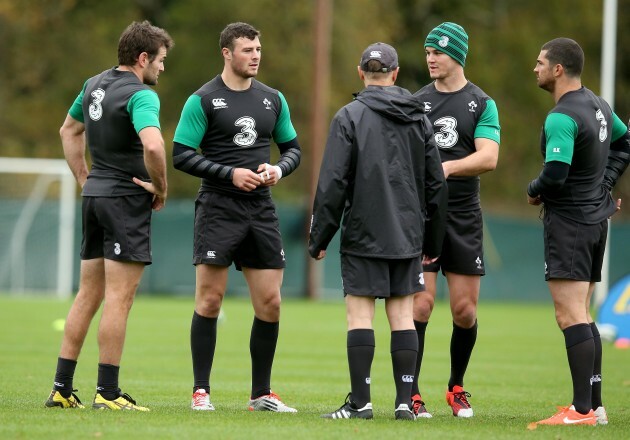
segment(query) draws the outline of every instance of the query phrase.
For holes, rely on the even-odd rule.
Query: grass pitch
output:
[[[0,297],[0,439],[63,438],[126,438],[299,439],[391,439],[411,437],[462,439],[569,439],[580,438],[621,439],[630,437],[630,407],[626,394],[630,389],[630,350],[619,350],[605,343],[603,381],[604,399],[610,420],[609,426],[540,427],[532,432],[526,428],[529,423],[552,415],[556,406],[571,403],[571,385],[562,334],[555,326],[552,304],[502,304],[481,302],[479,313],[479,336],[466,377],[466,387],[476,415],[471,419],[454,418],[443,398],[449,374],[449,346],[451,322],[447,303],[438,302],[428,328],[420,390],[434,418],[408,422],[394,421],[394,388],[389,351],[389,332],[382,301],[378,301],[375,325],[377,347],[371,374],[374,420],[321,420],[320,415],[340,407],[349,388],[346,348],[345,308],[343,302],[315,302],[287,299],[283,304],[280,335],[271,385],[286,403],[299,409],[297,414],[252,413],[246,410],[250,383],[249,336],[253,315],[249,300],[228,298],[224,304],[226,318],[220,325],[211,383],[211,396],[216,412],[192,412],[189,408],[192,382],[189,337],[193,300],[139,296],[132,309],[120,376],[120,386],[142,405],[151,408],[151,413],[101,412],[89,409],[94,392],[97,370],[96,325],[94,321],[79,361],[74,384],[87,408],[83,410],[44,409],[43,404],[51,388],[62,334],[55,321],[65,317],[71,303],[39,298]]]

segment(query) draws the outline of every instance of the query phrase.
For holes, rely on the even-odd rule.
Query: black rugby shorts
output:
[[[365,296],[380,298],[385,298],[410,295],[425,290],[421,257],[406,259],[388,259],[368,258],[341,254],[341,270],[344,295]]]
[[[86,260],[103,257],[111,260],[139,262],[151,265],[152,260],[151,251],[151,236],[152,194],[144,194],[111,197],[98,197],[84,196],[82,203],[82,228],[83,232],[81,248],[81,259]]]
[[[285,267],[285,258],[276,210],[272,198],[241,199],[214,192],[201,192],[195,203],[194,247],[193,254],[193,264],[209,264],[228,267],[233,261],[238,271],[243,267],[258,269],[277,269]]]
[[[546,208],[543,219],[544,233],[545,280],[556,279],[566,279],[580,281],[601,282],[601,271],[603,263],[608,227],[608,220],[592,225],[582,224],[561,216]]]
[[[424,266],[424,272],[437,272],[441,269],[442,273],[449,272],[467,275],[485,275],[483,248],[483,221],[481,209],[471,211],[449,211],[447,214],[446,231],[441,254],[437,261]]]

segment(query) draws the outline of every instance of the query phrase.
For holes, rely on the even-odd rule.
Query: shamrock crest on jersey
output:
[[[599,138],[600,142],[604,142],[606,140],[607,136],[607,122],[605,117],[601,109],[598,109],[596,113],[596,119],[601,122],[600,123]]]

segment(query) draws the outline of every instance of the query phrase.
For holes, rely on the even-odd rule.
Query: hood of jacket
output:
[[[388,118],[404,123],[409,123],[418,121],[424,116],[424,103],[420,98],[413,95],[406,89],[396,86],[375,86],[371,85],[354,95],[356,100],[364,104],[372,110]]]

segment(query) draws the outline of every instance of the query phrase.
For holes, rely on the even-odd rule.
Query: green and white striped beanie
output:
[[[462,26],[451,22],[444,22],[433,29],[426,38],[424,47],[432,47],[448,55],[464,67],[468,48],[468,35]]]

